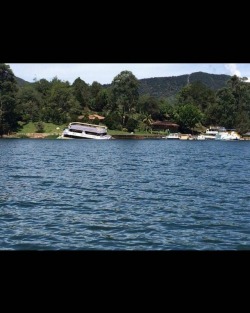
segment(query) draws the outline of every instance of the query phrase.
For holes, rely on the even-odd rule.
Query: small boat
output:
[[[174,140],[179,140],[181,136],[180,137],[180,133],[170,133],[170,134],[162,138],[165,138],[163,139]]]
[[[194,137],[190,134],[180,134],[180,135],[179,139],[182,140],[194,140]]]
[[[216,135],[209,134],[205,133],[206,134],[201,134],[197,136],[197,140],[214,140],[216,136]]]
[[[64,128],[62,135],[57,138],[60,139],[90,139],[105,140],[112,139],[112,136],[107,134],[107,127],[105,126],[98,125],[85,123],[77,122],[71,122],[65,130]]]
[[[197,136],[197,140],[206,140],[206,138],[204,134],[201,134]]]

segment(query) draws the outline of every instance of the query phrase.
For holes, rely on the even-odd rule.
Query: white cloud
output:
[[[231,75],[236,75],[240,77],[242,76],[240,71],[238,69],[236,64],[225,64],[225,68],[229,71]]]

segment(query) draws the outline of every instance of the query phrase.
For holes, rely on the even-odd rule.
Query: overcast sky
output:
[[[250,78],[250,64],[220,64],[204,63],[186,64],[182,63],[176,64],[144,63],[136,63],[132,64],[126,63],[75,63],[63,63],[65,64],[53,63],[8,63],[14,74],[18,77],[30,82],[44,78],[50,81],[56,76],[59,79],[63,81],[68,81],[72,84],[75,79],[79,77],[87,83],[91,84],[96,81],[102,84],[107,84],[111,83],[114,77],[122,71],[126,70],[130,71],[139,79],[145,78],[177,76],[185,74],[189,74],[200,71],[215,74],[221,74],[236,75],[242,77],[246,77]]]

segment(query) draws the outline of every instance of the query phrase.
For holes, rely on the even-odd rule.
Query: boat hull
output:
[[[108,140],[113,138],[109,135],[101,136],[88,135],[72,134],[64,134],[63,136],[62,134],[62,139],[81,139],[86,140],[90,139],[101,140]]]

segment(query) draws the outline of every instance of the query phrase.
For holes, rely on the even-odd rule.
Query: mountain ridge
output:
[[[216,90],[225,87],[227,82],[231,77],[230,75],[222,74],[212,74],[203,72],[195,72],[194,73],[175,76],[157,77],[138,79],[139,83],[139,95],[148,94],[153,97],[158,98],[165,98],[174,96],[185,86],[189,83],[192,83],[196,81],[199,81],[211,89]],[[21,78],[15,76],[18,84],[21,87],[28,84],[33,84],[30,82],[28,82]],[[105,88],[109,88],[112,84],[101,84]]]
[[[197,81],[202,83],[213,90],[217,90],[221,88],[225,87],[227,82],[231,77],[230,75],[220,74],[213,74],[202,72],[193,72],[195,73],[181,75],[177,76],[161,77],[142,79],[138,80],[140,81],[139,93],[143,94],[147,93],[157,98],[174,96],[177,93],[185,86],[189,83],[193,83]]]
[[[32,84],[30,82],[26,81],[23,79],[16,76],[15,75],[16,82],[17,80],[17,85],[21,87],[28,84]]]
[[[217,90],[227,86],[226,85],[227,81],[232,77],[230,75],[222,74],[213,74],[202,72],[194,72],[194,73],[175,76],[157,77],[139,79],[139,93],[140,95],[144,94],[148,94],[153,97],[158,98],[166,98],[174,96],[185,86],[189,83],[192,83],[198,81],[202,83],[206,86],[214,90]],[[103,84],[103,87],[107,88],[111,86],[111,84]]]

